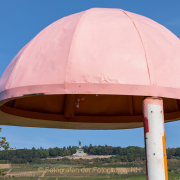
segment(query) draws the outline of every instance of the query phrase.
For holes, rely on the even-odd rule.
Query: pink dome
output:
[[[5,71],[0,80],[0,118],[1,124],[19,125],[28,126],[53,127],[66,128],[91,129],[111,129],[139,127],[142,126],[142,107],[139,103],[144,96],[159,96],[166,99],[167,113],[172,113],[164,120],[168,121],[180,118],[179,105],[179,101],[174,99],[180,99],[180,41],[176,36],[163,26],[152,20],[143,16],[118,9],[110,9],[94,8],[89,10],[65,17],[53,23],[44,29],[23,48],[15,57]],[[64,120],[55,120],[62,121],[60,125],[44,125],[40,124],[34,119],[52,120],[52,118],[46,119],[32,113],[47,113],[55,114],[59,113],[62,115],[66,108],[63,104],[60,111],[52,111],[43,105],[45,102],[55,109],[61,108],[57,106],[58,102],[64,103],[66,98],[66,94],[78,95],[74,97],[73,106],[75,115],[81,116],[82,120],[79,118],[67,118],[74,119],[70,125],[61,125],[70,123]],[[96,109],[85,104],[81,107],[78,107],[78,103],[86,96],[87,100],[89,96],[98,97],[97,95],[105,95]],[[117,118],[113,125],[110,125],[111,120],[103,121],[104,116],[131,116],[127,126],[126,120],[121,121]],[[2,120],[5,116],[11,119],[19,117],[31,120],[30,124],[8,120],[4,121]],[[42,105],[37,105],[36,99],[39,102],[38,98],[48,98],[50,94],[53,100],[44,100]],[[111,102],[119,108],[113,111],[109,106],[101,105]],[[97,121],[91,117],[89,121],[84,116],[101,116],[102,121]],[[114,101],[119,98],[126,98],[121,105]],[[117,111],[123,107],[126,101],[128,105],[126,110]],[[17,107],[12,103],[13,99],[20,103]],[[26,114],[31,111],[30,116],[25,115],[21,112],[17,113],[18,109]],[[133,119],[136,115],[141,117],[138,121]],[[89,102],[93,104],[97,100],[91,101],[94,98],[89,98]],[[24,96],[29,96],[34,100],[30,103],[31,99]],[[31,106],[26,105],[31,103]],[[101,109],[100,106],[105,107]],[[109,98],[108,101],[105,97]],[[103,125],[97,125],[98,123]]]

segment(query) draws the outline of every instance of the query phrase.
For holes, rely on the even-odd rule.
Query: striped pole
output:
[[[166,149],[165,138],[164,121],[163,102],[162,98],[154,97],[148,97],[144,99],[143,103],[144,123],[144,133],[145,141],[146,161],[146,179],[149,180],[168,180],[167,163]]]

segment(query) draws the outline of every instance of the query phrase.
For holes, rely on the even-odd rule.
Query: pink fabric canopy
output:
[[[118,9],[93,8],[86,11],[71,15],[63,18],[53,23],[44,29],[25,46],[14,58],[5,71],[0,80],[0,105],[13,99],[26,96],[35,95],[48,95],[83,94],[125,95],[136,96],[158,96],[168,98],[180,99],[180,85],[179,81],[180,77],[180,41],[176,36],[163,26],[152,20],[143,16]]]
[[[149,96],[159,96],[180,99],[180,85],[179,81],[180,77],[180,40],[166,28],[154,21],[145,17],[132,13],[118,9],[104,9],[95,8],[65,17],[53,23],[43,30],[22,49],[11,62],[1,78],[0,83],[0,101],[8,98],[21,96],[27,94],[41,93],[48,94],[105,94],[142,95]]]

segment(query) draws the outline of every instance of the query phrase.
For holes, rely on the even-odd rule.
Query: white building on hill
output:
[[[75,156],[87,156],[87,153],[84,153],[84,151],[81,147],[81,141],[79,141],[79,147],[80,148],[76,149],[76,153],[72,155]]]

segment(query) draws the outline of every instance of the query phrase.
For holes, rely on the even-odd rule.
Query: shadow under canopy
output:
[[[143,111],[142,102],[144,98],[143,96],[112,95],[97,95],[78,94],[76,95],[42,95],[26,97],[22,97],[17,99],[10,100],[0,107],[1,114],[8,114],[7,118],[2,119],[3,124],[9,125],[13,125],[37,127],[51,127],[60,128],[83,129],[121,129],[141,127],[143,126]],[[176,120],[180,117],[179,105],[179,100],[172,99],[168,98],[163,98],[165,116],[165,122]]]

